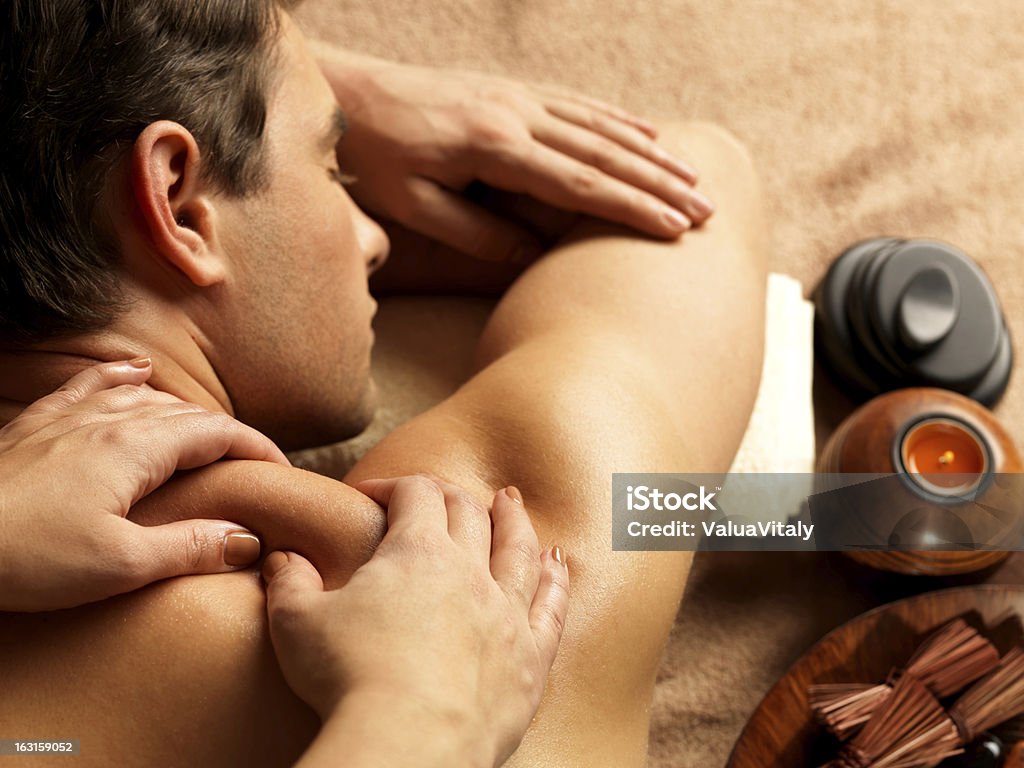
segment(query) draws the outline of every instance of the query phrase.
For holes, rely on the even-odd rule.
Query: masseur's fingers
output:
[[[257,431],[224,414],[201,411],[173,412],[173,406],[169,406],[168,415],[163,418],[148,419],[145,431],[127,417],[121,427],[125,437],[122,446],[127,458],[144,471],[132,504],[147,495],[164,483],[177,471],[198,468],[225,458],[268,461],[290,466],[290,462],[271,440]]]
[[[186,406],[194,410],[205,410],[199,405],[186,402],[168,393],[133,384],[120,384],[110,389],[90,394],[81,400],[61,410],[60,416],[83,416],[87,422],[102,422],[106,417],[135,416],[140,409],[158,406]],[[69,418],[68,424],[78,423]]]
[[[432,476],[417,476],[435,486],[443,495],[447,532],[452,540],[467,550],[468,554],[486,564],[491,552],[491,518],[487,508],[470,494],[459,487]],[[360,483],[355,487],[389,509],[389,535],[393,529],[391,522],[392,516],[391,505],[400,504],[402,498],[395,502],[395,490],[400,480],[414,478],[398,478],[389,480],[371,480]],[[402,519],[406,514],[402,509],[394,510],[394,515]],[[434,504],[432,497],[423,497],[423,504]]]
[[[698,179],[697,171],[692,166],[669,153],[648,135],[640,133],[629,126],[616,119],[578,104],[563,100],[553,100],[544,106],[551,115],[603,136],[675,174],[690,184],[695,184]]]
[[[657,128],[649,121],[620,108],[595,98],[574,92],[569,89],[548,85],[534,85],[533,88],[537,91],[550,97],[571,102],[592,110],[606,114],[640,131],[654,140],[657,136]]]
[[[388,527],[382,547],[400,536],[447,535],[447,514],[444,502],[444,493],[437,483],[422,474],[382,480],[370,480],[359,483],[356,488],[387,509]]]
[[[107,363],[93,366],[75,375],[54,392],[38,400],[23,411],[25,415],[58,410],[79,402],[91,394],[126,384],[140,385],[147,381],[152,373],[152,365],[149,357],[136,360]]]
[[[486,261],[510,261],[522,263],[532,259],[541,251],[541,244],[529,231],[492,213],[461,196],[448,191],[427,179],[414,179],[409,182],[411,193],[417,201],[408,212],[402,211],[397,220],[399,224],[475,258]]]
[[[526,607],[530,606],[536,593],[540,574],[539,569],[540,548],[536,534],[523,505],[521,493],[511,486],[496,492],[492,507],[493,531],[490,566],[492,576],[506,594]]]
[[[219,520],[189,520],[148,527],[138,525],[128,520],[114,519],[114,541],[110,547],[122,554],[120,578],[124,579],[122,591],[131,591],[157,580],[184,575],[228,572],[251,565],[259,558],[260,542],[256,536],[235,524]]]
[[[362,481],[356,487],[387,508],[391,526],[373,556],[341,588],[325,593],[318,573],[295,553],[272,553],[264,563],[271,637],[283,675],[293,690],[327,721],[345,697],[352,701],[368,693],[371,701],[387,701],[393,696],[417,702],[417,711],[442,713],[445,720],[462,723],[472,739],[493,729],[496,755],[484,755],[486,764],[501,764],[519,742],[538,706],[567,614],[568,574],[550,558],[540,560],[535,536],[523,530],[530,525],[520,504],[504,490],[494,500],[495,533],[503,538],[497,549],[509,551],[495,561],[503,578],[519,580],[523,594],[508,595],[508,585],[494,580],[487,551],[482,559],[471,558],[457,540],[473,538],[472,527],[491,519],[479,503],[444,481],[424,476]],[[519,576],[517,558],[532,559],[533,579]],[[436,507],[428,526],[441,532],[435,537],[423,529],[428,505]],[[405,546],[412,536],[445,546]],[[466,527],[447,540],[445,522]]]
[[[266,437],[224,414],[216,414],[144,385],[153,370],[148,360],[96,365],[69,380],[62,390],[31,407],[0,431],[0,453],[4,453],[4,483],[21,495],[6,509],[2,527],[12,545],[0,566],[0,607],[31,611],[66,608],[130,591],[156,580],[181,575],[225,572],[251,564],[259,557],[260,544],[254,535],[236,524],[219,520],[187,520],[154,527],[141,526],[126,519],[133,503],[162,484],[179,469],[194,469],[225,457],[289,463],[279,449]]]
[[[564,121],[551,121],[535,129],[534,134],[537,139],[553,149],[593,167],[630,186],[648,192],[686,214],[695,225],[703,222],[713,211],[713,204],[685,180],[649,159],[620,145],[614,141],[599,134]]]
[[[112,388],[89,393],[72,404],[63,404],[60,397],[47,403],[43,409],[27,409],[5,429],[18,434],[32,432],[55,439],[62,435],[68,435],[79,429],[108,426],[116,429],[118,424],[122,426],[129,420],[135,422],[150,417],[171,415],[176,413],[206,411],[201,406],[183,401],[169,394],[136,384],[124,384],[112,382]],[[116,446],[116,442],[111,442],[110,446]]]
[[[553,663],[566,622],[569,602],[569,574],[564,551],[558,546],[544,553],[543,564],[538,587],[530,609],[530,625],[537,643],[538,652],[548,668]]]
[[[271,634],[280,631],[282,624],[294,616],[324,592],[324,584],[318,571],[307,559],[293,552],[276,551],[271,553],[265,558],[262,569],[262,575],[267,589],[267,604]]]
[[[290,462],[273,442],[263,434],[223,413],[202,411],[193,413],[182,413],[168,417],[173,429],[166,447],[174,452],[177,469],[184,470],[206,465],[222,458],[270,461],[291,467]]]
[[[695,225],[703,221],[713,212],[713,204],[684,180],[650,160],[594,132],[563,121],[553,121],[535,131],[535,137],[551,148],[600,170],[609,176],[636,188],[648,192],[686,214]]]
[[[481,180],[494,187],[527,194],[556,207],[580,212],[633,227],[659,237],[674,238],[691,227],[691,221],[685,214],[655,196],[608,175],[599,169],[535,141],[522,154],[498,159],[480,169]]]
[[[269,630],[275,652],[290,684],[304,692],[299,694],[310,704],[322,698],[322,684],[340,684],[341,680],[332,680],[330,661],[340,648],[324,648],[321,644],[325,636],[331,638],[330,642],[340,644],[341,640],[330,628],[333,620],[340,616],[358,623],[367,619],[357,608],[337,604],[339,593],[325,593],[322,578],[314,566],[305,558],[294,552],[274,551],[263,560],[262,575],[266,589]]]
[[[466,551],[468,556],[485,566],[489,562],[491,547],[491,516],[488,509],[469,493],[454,485],[441,481],[437,481],[444,494],[448,517],[448,533],[452,540]]]

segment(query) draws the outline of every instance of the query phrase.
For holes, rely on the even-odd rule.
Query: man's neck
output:
[[[147,385],[213,411],[222,411],[233,415],[233,408],[229,397],[196,337],[179,326],[166,326],[158,333],[147,332],[137,324],[119,323],[119,327],[92,334],[45,342],[23,350],[0,349],[0,424],[5,424],[31,403],[58,388],[75,374],[96,363],[150,357],[153,361],[153,374]]]

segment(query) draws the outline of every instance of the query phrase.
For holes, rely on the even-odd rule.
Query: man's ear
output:
[[[149,124],[136,139],[131,155],[131,184],[134,197],[146,229],[157,254],[199,287],[208,287],[223,281],[226,275],[225,265],[216,247],[215,214],[208,190],[202,179],[199,147],[191,133],[178,123],[164,120]]]

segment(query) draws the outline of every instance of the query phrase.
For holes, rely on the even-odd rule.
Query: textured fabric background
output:
[[[836,254],[853,241],[874,235],[923,236],[952,242],[978,259],[993,280],[1007,311],[1017,359],[1024,353],[1024,219],[1020,189],[1024,179],[1024,49],[1020,41],[1024,7],[1016,0],[905,2],[901,0],[669,0],[630,2],[623,0],[387,0],[308,0],[296,15],[308,33],[361,51],[408,62],[465,67],[573,87],[653,118],[698,118],[720,122],[749,144],[763,178],[773,227],[770,269],[798,277],[808,293]],[[832,627],[875,604],[940,584],[879,577],[834,557],[784,554],[719,554],[697,559],[667,652],[655,697],[650,753],[652,767],[722,765],[744,722],[766,690],[806,648]],[[816,382],[818,446],[850,405],[823,382]],[[996,412],[1024,446],[1024,383],[1017,375]],[[994,579],[1016,579],[1019,571],[1012,560]]]

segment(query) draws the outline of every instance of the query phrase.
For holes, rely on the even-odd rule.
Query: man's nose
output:
[[[383,229],[372,219],[360,210],[358,213],[357,234],[360,249],[366,258],[368,274],[372,274],[384,264],[388,257],[390,249],[390,241]]]

